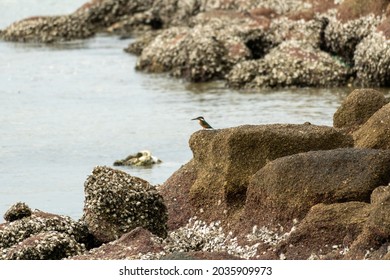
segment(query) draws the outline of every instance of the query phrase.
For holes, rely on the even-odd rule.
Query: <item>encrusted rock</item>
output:
[[[274,48],[262,59],[254,61],[245,61],[237,64],[230,72],[227,77],[228,85],[239,88],[276,87],[282,87],[297,86],[301,87],[308,86],[316,87],[323,86],[335,86],[345,84],[348,80],[351,73],[349,68],[344,64],[329,54],[313,47],[311,44],[304,41],[298,41],[290,40],[282,43],[278,46]]]
[[[324,32],[324,46],[329,52],[337,54],[341,57],[347,62],[352,65],[354,64],[354,53],[358,44],[366,37],[375,30],[376,26],[380,23],[381,18],[371,15],[343,22],[334,15],[329,15],[324,16],[328,22]]]
[[[103,243],[109,242],[119,238],[123,234],[129,232],[139,226],[147,229],[157,236],[165,237],[167,233],[167,227],[166,223],[167,219],[166,207],[161,196],[158,193],[155,187],[151,185],[146,181],[136,177],[131,176],[125,172],[107,167],[100,166],[95,168],[92,173],[85,182],[85,193],[84,214],[82,220],[86,222],[90,231],[95,237],[99,241]]]
[[[150,44],[161,31],[147,31],[149,32],[145,32],[141,35],[137,37],[137,40],[129,44],[124,50],[125,52],[137,55],[141,55],[142,52],[145,47]]]
[[[324,29],[327,23],[320,17],[308,21],[302,20],[293,20],[286,17],[280,17],[273,20],[270,24],[265,36],[266,38],[271,44],[274,47],[286,41],[292,40],[299,41],[303,41],[309,44],[315,48],[319,48],[322,44],[322,34]]]
[[[345,148],[325,151],[314,151],[283,157],[270,162],[253,176],[248,188],[247,199],[245,206],[245,219],[265,225],[291,225],[291,221],[295,218],[299,220],[305,216],[311,207],[319,203],[333,203],[353,201],[370,202],[371,192],[377,187],[388,183],[390,179],[390,152],[381,150]]]
[[[0,259],[15,258],[30,258],[22,252],[18,252],[18,250],[26,250],[25,246],[17,246],[23,242],[27,242],[23,244],[30,246],[30,242],[26,240],[35,240],[36,236],[44,236],[44,240],[48,236],[60,236],[68,241],[73,240],[79,244],[74,246],[78,248],[85,248],[85,245],[89,244],[88,230],[84,222],[77,221],[77,222],[66,216],[61,216],[34,210],[31,215],[11,222],[0,224],[0,252],[2,251]],[[64,257],[68,256],[65,247],[60,247],[57,247],[57,254]],[[56,243],[50,244],[50,240],[55,240],[50,238],[44,242],[50,247],[53,246],[57,246]],[[42,258],[37,255],[31,255],[31,257],[35,256],[39,259]],[[69,236],[67,237],[62,236],[62,234]],[[51,234],[46,235],[47,231]],[[80,251],[74,251],[75,254]],[[66,251],[61,251],[62,248]],[[36,251],[37,254],[40,252]]]
[[[355,146],[361,148],[387,149],[390,149],[390,104],[387,104],[374,113],[358,130],[353,133],[353,137],[355,142]]]
[[[167,72],[176,77],[185,78],[191,81],[198,82],[221,78],[229,71],[234,64],[251,56],[252,52],[245,43],[251,40],[257,40],[261,41],[262,32],[257,26],[239,25],[236,26],[229,22],[227,27],[228,21],[221,22],[211,22],[206,25],[197,25],[193,28],[183,27],[176,27],[165,30],[148,45],[143,50],[137,62],[136,69],[151,72]]]
[[[137,1],[121,0],[103,0],[101,1],[93,1],[86,4],[72,14],[59,16],[32,17],[14,23],[2,31],[1,37],[5,40],[12,41],[28,41],[50,43],[60,41],[65,41],[77,39],[83,39],[92,36],[97,32],[112,25],[125,15],[132,15],[139,12],[144,12],[152,7],[152,0],[141,0]]]
[[[364,85],[370,85],[378,87],[390,86],[390,75],[388,70],[390,66],[390,43],[387,37],[380,32],[373,32],[359,43],[356,48],[354,55],[355,66],[354,68],[357,74],[358,83],[359,82]]]
[[[25,217],[27,217],[31,216],[32,212],[30,207],[25,203],[21,202],[18,202],[10,207],[6,212],[4,215],[4,220],[8,222],[10,222],[21,219]]]
[[[80,254],[85,251],[85,245],[79,243],[71,236],[65,233],[61,233],[56,231],[47,231],[29,237],[7,249],[6,252],[5,259],[10,260],[57,260]]]
[[[372,89],[355,89],[344,99],[341,105],[335,113],[333,117],[333,123],[334,127],[340,128],[344,128],[348,130],[356,129],[359,126],[365,123],[373,114],[387,103],[386,99],[383,93]]]

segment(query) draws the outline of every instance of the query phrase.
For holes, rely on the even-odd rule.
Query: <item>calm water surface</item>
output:
[[[332,125],[332,115],[349,89],[338,89],[261,90],[256,92],[240,92],[226,89],[223,83],[191,84],[162,75],[153,75],[136,72],[134,68],[137,58],[121,51],[132,40],[120,40],[115,37],[99,36],[92,39],[54,45],[27,44],[0,42],[0,216],[4,213],[10,205],[18,201],[26,202],[30,207],[77,218],[81,217],[84,197],[83,186],[85,179],[96,165],[111,165],[114,161],[143,149],[149,149],[156,156],[162,159],[163,163],[152,168],[122,168],[132,175],[144,178],[154,184],[163,183],[171,174],[192,157],[187,140],[193,132],[199,129],[198,124],[189,120],[202,114],[215,129],[247,124],[286,123],[302,123],[308,121],[314,124]],[[73,11],[82,4],[84,0],[63,1],[43,0],[1,0],[0,5],[0,29],[21,18],[36,15],[64,14]]]

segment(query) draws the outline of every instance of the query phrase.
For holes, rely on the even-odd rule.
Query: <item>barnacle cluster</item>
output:
[[[128,174],[122,171],[103,166],[99,166],[94,168],[93,172],[87,179],[85,183],[85,191],[84,214],[82,220],[86,222],[90,231],[94,234],[103,242],[111,241],[119,238],[122,234],[130,231],[139,226],[143,227],[155,234],[159,236],[165,237],[167,233],[167,212],[166,207],[161,196],[157,191],[155,187],[146,181]]]

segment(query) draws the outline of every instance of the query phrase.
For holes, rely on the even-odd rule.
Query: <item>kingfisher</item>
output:
[[[202,116],[200,116],[198,117],[190,120],[198,120],[200,125],[204,128],[202,129],[213,129],[205,120]]]

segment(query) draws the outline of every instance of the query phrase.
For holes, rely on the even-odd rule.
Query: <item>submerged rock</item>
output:
[[[96,167],[88,178],[85,183],[85,192],[84,213],[82,219],[87,225],[91,234],[93,234],[97,241],[103,243],[109,242],[119,238],[123,234],[129,232],[137,227],[143,227],[147,229],[157,236],[165,237],[167,233],[167,227],[166,223],[167,219],[166,207],[161,196],[157,191],[155,187],[151,185],[146,181],[136,177],[131,176],[125,172],[107,167]]]
[[[150,166],[154,164],[161,163],[162,161],[156,157],[151,155],[151,151],[143,150],[133,155],[129,155],[129,156],[122,160],[118,160],[114,162],[114,166],[133,166],[131,165],[138,166]]]

